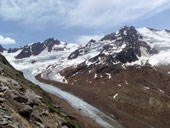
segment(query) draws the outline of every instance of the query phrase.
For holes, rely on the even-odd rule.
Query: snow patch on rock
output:
[[[107,73],[106,74],[108,77],[108,79],[111,79],[112,75],[111,77],[111,74]]]
[[[58,73],[54,76],[58,82],[64,83],[68,83],[68,82],[63,75],[62,77],[60,73]]]
[[[113,98],[113,99],[117,99],[116,98],[118,95],[118,93],[114,95]]]

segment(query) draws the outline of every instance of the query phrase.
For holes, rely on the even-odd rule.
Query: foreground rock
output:
[[[80,127],[76,121],[70,119],[66,114],[61,114],[63,113],[60,108],[56,108],[54,103],[53,102],[44,91],[42,91],[39,87],[24,79],[21,72],[16,71],[13,67],[8,64],[4,57],[0,55],[0,60],[4,60],[0,62],[0,67],[4,69],[2,73],[1,71],[0,78],[0,128],[58,128],[62,127],[69,128],[67,127],[76,128],[80,128]]]

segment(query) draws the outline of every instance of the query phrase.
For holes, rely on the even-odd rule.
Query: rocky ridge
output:
[[[156,49],[150,47],[146,42],[142,40],[143,38],[137,31],[133,26],[129,27],[125,26],[126,27],[121,28],[118,32],[109,34],[104,37],[99,41],[91,40],[88,44],[83,47],[79,49],[78,49],[69,55],[68,59],[74,59],[78,57],[93,51],[93,49],[96,49],[96,51],[99,51],[98,57],[96,57],[94,58],[96,59],[100,57],[107,56],[111,55],[114,59],[114,62],[123,62],[121,63],[133,62],[137,60],[142,56],[146,56],[146,54],[151,55],[157,53]],[[102,58],[101,60],[103,60]]]
[[[5,51],[5,50],[0,44],[0,53]]]
[[[42,42],[39,42],[28,45],[22,47],[16,48],[11,48],[6,51],[9,53],[14,53],[20,50],[21,50],[19,54],[14,58],[19,59],[27,58],[31,56],[36,56],[38,55],[45,50],[47,50],[47,52],[51,52],[52,50],[57,51],[63,51],[65,47],[64,46],[60,48],[61,47],[57,48],[53,47],[56,45],[56,46],[59,45],[63,44],[63,45],[67,45],[66,43],[64,44],[63,43],[53,38],[49,38]]]

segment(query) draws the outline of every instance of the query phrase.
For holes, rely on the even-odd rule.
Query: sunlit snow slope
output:
[[[158,49],[158,54],[154,54],[154,55],[148,58],[147,58],[150,64],[153,65],[157,65],[161,64],[165,65],[170,64],[170,31],[166,30],[162,30],[162,31],[146,28],[141,28],[136,30],[143,36],[143,40],[148,43],[151,47],[156,49],[157,51]]]
[[[5,51],[2,53],[16,69],[20,70],[27,69],[31,69],[33,75],[37,75],[38,74],[44,69],[48,66],[55,63],[60,63],[60,61],[65,61],[70,53],[72,52],[80,46],[76,44],[72,44],[70,43],[68,44],[64,42],[60,42],[60,44],[56,44],[53,46],[51,51],[49,52],[47,48],[43,49],[39,55],[31,55],[30,57],[26,57],[21,59],[16,59],[16,56],[20,54],[23,50],[23,48],[22,48],[15,52],[9,53],[7,52],[9,51]]]

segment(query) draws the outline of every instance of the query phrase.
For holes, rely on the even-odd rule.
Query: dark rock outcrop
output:
[[[0,53],[4,52],[5,50],[0,44]]]
[[[21,47],[19,48],[9,48],[7,52],[10,53],[14,53],[23,48]]]
[[[84,47],[81,47],[76,50],[69,55],[68,58],[69,60],[74,59],[85,54],[89,53],[92,47],[95,49],[97,48],[95,47],[99,47],[95,44],[97,43],[95,40],[91,39]],[[100,45],[99,46],[100,48]]]
[[[114,40],[116,39],[115,33],[110,33],[112,34],[109,34],[102,38],[101,41],[107,40],[111,40],[109,41]]]
[[[84,47],[82,48],[80,48],[75,51],[68,56],[69,61],[70,59],[74,59],[81,55],[84,51]]]
[[[22,96],[17,96],[13,98],[15,100],[20,103],[27,103],[28,101],[28,99],[26,97]]]
[[[19,59],[29,57],[32,55],[31,50],[31,48],[29,47],[24,47],[22,51],[16,56],[16,59]]]
[[[30,118],[30,114],[33,112],[32,107],[28,106],[29,105],[24,105],[23,107],[23,104],[19,110],[19,114],[28,119]]]
[[[29,57],[33,55],[34,56],[39,55],[43,50],[47,49],[49,53],[50,52],[51,52],[54,45],[59,45],[60,43],[61,42],[53,38],[50,38],[48,39],[41,43],[41,42],[34,43],[31,45],[27,45],[23,47],[21,52],[16,56],[16,59],[20,59]],[[17,48],[13,49],[9,49],[8,52],[11,53],[9,52],[14,52],[18,50]]]

